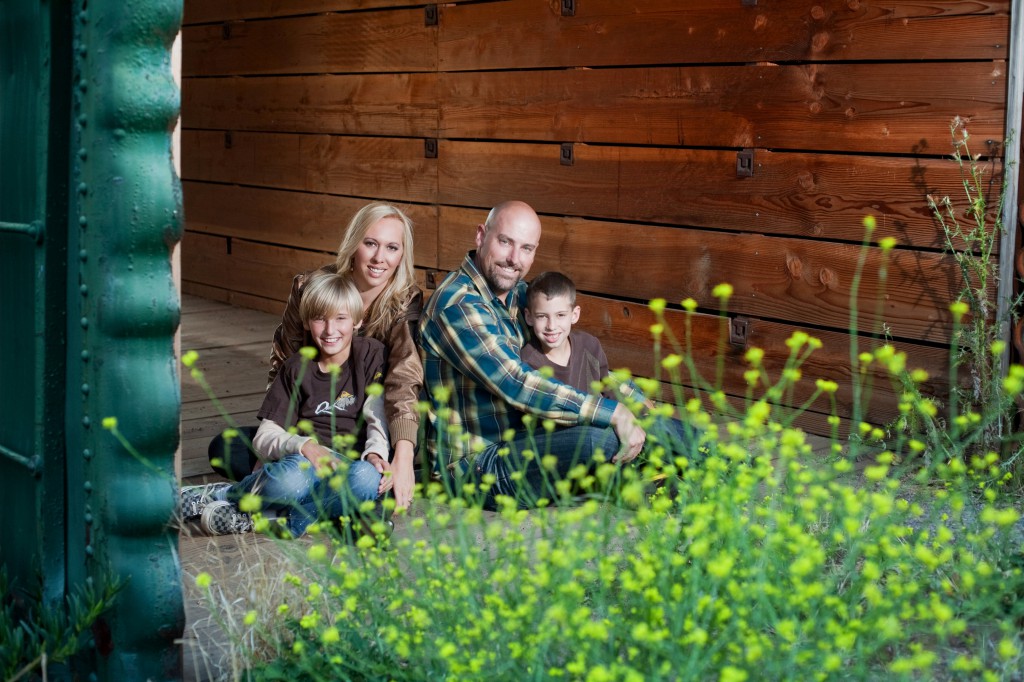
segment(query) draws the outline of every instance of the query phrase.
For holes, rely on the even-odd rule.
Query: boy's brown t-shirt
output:
[[[301,353],[295,353],[287,359],[268,390],[257,416],[261,419],[270,419],[285,429],[304,419],[309,420],[321,444],[330,448],[333,434],[357,434],[357,440],[353,448],[361,452],[365,443],[365,421],[361,413],[368,385],[381,381],[385,364],[384,345],[372,338],[354,337],[351,352],[336,379],[320,369],[316,361],[309,361],[303,372]],[[294,406],[290,406],[292,392],[296,393]]]
[[[569,336],[571,350],[569,363],[564,366],[556,364],[546,357],[535,337],[531,337],[530,341],[522,347],[521,356],[523,362],[535,369],[550,367],[553,371],[554,378],[583,392],[592,393],[591,383],[595,381],[601,382],[609,373],[608,361],[599,340],[587,332],[572,330]],[[615,399],[606,390],[603,395]]]

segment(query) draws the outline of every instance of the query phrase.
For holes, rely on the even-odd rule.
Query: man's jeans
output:
[[[534,432],[520,432],[512,441],[493,444],[477,455],[472,465],[472,472],[468,472],[471,479],[479,483],[484,475],[493,475],[495,479],[486,496],[483,506],[493,508],[495,495],[504,495],[516,498],[521,508],[535,506],[538,498],[557,499],[554,482],[564,479],[575,466],[582,464],[589,468],[596,465],[594,455],[601,451],[605,461],[610,460],[619,450],[619,440],[613,429],[588,426],[576,426],[547,432],[539,429]],[[550,469],[544,467],[541,460],[548,454],[556,457],[555,466]],[[514,472],[522,472],[522,477],[516,480],[511,477]],[[534,454],[529,460],[523,456],[528,451]]]
[[[290,454],[280,460],[268,463],[247,476],[228,491],[228,500],[237,501],[245,492],[260,496],[264,511],[288,512],[287,528],[295,538],[301,536],[309,525],[319,518],[332,519],[351,513],[364,501],[376,499],[381,476],[371,463],[360,460],[350,462],[346,482],[337,492],[330,487],[329,479],[318,478],[315,469],[302,454]]]
[[[618,453],[620,442],[614,429],[589,426],[577,426],[557,429],[550,433],[539,429],[533,432],[518,432],[512,441],[493,444],[481,452],[463,474],[463,478],[479,485],[485,475],[494,475],[494,480],[484,498],[484,508],[494,508],[496,496],[503,495],[515,498],[521,508],[533,507],[540,498],[555,500],[558,496],[554,482],[565,479],[573,468],[581,464],[592,470],[598,463],[594,456],[600,452],[606,462]],[[690,427],[675,419],[659,419],[647,429],[646,450],[657,444],[686,452],[695,449],[696,438]],[[545,469],[541,460],[546,454],[557,457],[553,467]],[[513,479],[513,472],[523,472],[519,480]],[[528,459],[523,455],[528,451],[534,454]]]

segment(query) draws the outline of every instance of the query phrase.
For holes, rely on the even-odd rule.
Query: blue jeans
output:
[[[594,455],[600,451],[606,461],[611,459],[619,450],[619,440],[613,429],[588,426],[578,426],[558,429],[550,433],[543,431],[517,433],[511,442],[501,442],[493,444],[478,454],[465,475],[478,483],[486,474],[496,477],[484,499],[484,507],[493,508],[495,495],[505,495],[516,498],[521,509],[535,506],[539,497],[553,500],[559,498],[553,483],[564,478],[577,465],[596,466]],[[555,455],[556,463],[552,470],[545,470],[540,461],[544,455]],[[537,455],[527,460],[522,453],[528,449]],[[522,472],[522,478],[513,481],[512,474],[517,471]]]
[[[333,519],[351,513],[363,502],[377,498],[381,475],[370,463],[360,460],[350,462],[345,485],[338,491],[331,489],[328,479],[319,479],[312,465],[305,466],[309,461],[300,454],[290,454],[280,460],[266,463],[230,489],[228,493],[228,500],[237,501],[245,492],[260,496],[264,510],[288,513],[287,528],[294,537],[300,537],[309,525],[319,518]]]
[[[558,496],[554,483],[565,478],[576,465],[583,464],[592,469],[596,467],[595,454],[601,452],[605,461],[609,461],[619,451],[620,443],[614,429],[589,426],[578,426],[556,429],[550,433],[541,430],[518,432],[511,441],[493,444],[478,454],[471,464],[467,462],[454,472],[456,488],[464,479],[479,484],[485,475],[494,475],[494,480],[483,500],[484,508],[495,508],[495,495],[515,497],[521,509],[535,506],[538,499],[556,500]],[[669,450],[698,460],[702,457],[696,450],[697,437],[692,427],[676,419],[658,419],[646,429],[645,452],[659,445]],[[547,471],[539,460],[547,454],[556,456],[555,466]],[[527,460],[522,453],[528,450],[537,455]],[[512,473],[523,472],[518,481],[512,478]]]

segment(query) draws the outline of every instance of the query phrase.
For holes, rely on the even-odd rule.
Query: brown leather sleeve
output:
[[[422,295],[418,290],[410,300],[404,316],[396,322],[389,332],[386,344],[388,351],[388,368],[384,380],[385,411],[392,444],[400,440],[417,441],[419,421],[419,414],[416,409],[423,380],[423,372],[416,335],[422,304]]]
[[[312,340],[303,326],[299,311],[302,291],[310,276],[317,270],[297,274],[293,279],[292,285],[281,321],[274,334],[270,358],[270,364],[267,387],[269,388],[285,360],[304,346],[312,344]],[[337,270],[333,264],[320,269],[331,272]]]

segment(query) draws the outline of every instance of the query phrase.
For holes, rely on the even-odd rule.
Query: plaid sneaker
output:
[[[244,533],[252,530],[254,525],[250,514],[240,511],[236,505],[226,501],[213,501],[206,506],[201,515],[201,526],[206,533],[213,535],[220,535]]]
[[[187,520],[200,516],[207,505],[219,498],[223,498],[227,490],[231,487],[231,483],[214,483],[212,484],[183,487],[180,492],[180,508],[182,518]]]

